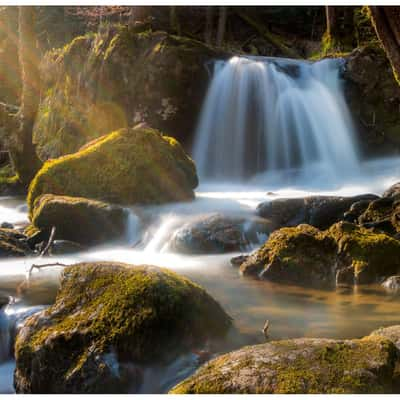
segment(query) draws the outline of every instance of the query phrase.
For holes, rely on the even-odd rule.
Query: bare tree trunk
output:
[[[216,45],[221,48],[224,39],[226,26],[227,14],[227,7],[225,6],[220,6],[219,9],[219,14],[218,25],[217,36]]]
[[[385,50],[387,56],[391,64],[395,78],[400,85],[400,7],[394,7],[390,6],[386,7],[376,6],[370,6],[369,8],[375,30],[380,41]]]
[[[34,122],[39,104],[41,83],[38,66],[39,62],[35,28],[35,7],[31,6],[19,6],[19,24],[19,59],[21,70],[22,89],[19,114],[18,115],[20,125],[16,133],[15,142],[10,150],[12,161],[16,172],[20,180],[24,185],[28,185],[40,167],[41,163],[36,153],[34,145],[32,141],[32,134]]]
[[[171,31],[177,34],[177,35],[181,35],[181,30],[179,20],[177,13],[177,7],[175,6],[170,6],[169,8],[170,14],[169,12],[170,23],[170,27]]]
[[[204,39],[206,44],[211,45],[212,37],[212,31],[213,25],[212,27],[213,17],[213,7],[211,6],[207,6],[206,9],[206,22],[204,35]]]

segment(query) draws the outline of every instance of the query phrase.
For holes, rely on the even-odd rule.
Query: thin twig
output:
[[[51,230],[50,236],[47,244],[44,248],[40,253],[39,257],[41,257],[45,255],[49,250],[54,240],[56,231],[56,227],[54,225]]]

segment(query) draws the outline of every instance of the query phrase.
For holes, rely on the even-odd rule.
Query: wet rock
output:
[[[382,48],[371,45],[356,49],[345,59],[345,67],[343,76],[346,82],[345,89],[346,99],[358,132],[361,134],[359,142],[366,154],[379,155],[398,152],[400,140],[400,116],[398,111],[400,104],[400,88],[394,78],[390,64]]]
[[[30,254],[31,250],[27,244],[27,237],[16,230],[12,229],[0,228],[0,258],[5,257],[21,257]]]
[[[36,200],[32,215],[32,224],[42,232],[50,232],[53,226],[56,228],[55,238],[77,242],[80,244],[89,245],[98,244],[107,241],[121,239],[125,234],[127,219],[127,212],[124,208],[99,201],[77,197],[61,196],[47,194],[40,197]]]
[[[296,227],[282,228],[272,233],[268,240],[260,249],[255,252],[239,267],[242,274],[280,282],[288,282],[307,286],[322,285],[331,285],[345,283],[366,284],[378,282],[384,278],[400,272],[400,242],[384,233],[377,233],[347,222],[340,222],[331,226],[328,230],[322,231],[308,225],[300,225]]]
[[[14,225],[10,223],[6,222],[2,222],[4,223],[1,223],[0,228],[13,229],[14,229]]]
[[[268,394],[355,393],[391,393],[393,389],[395,364],[397,357],[396,348],[392,342],[379,336],[372,336],[357,340],[338,340],[305,338],[271,342],[254,346],[249,346],[221,356],[204,365],[192,376],[182,382],[170,391],[171,394],[262,394]]]
[[[58,255],[71,254],[81,252],[86,250],[87,248],[78,243],[72,241],[66,240],[55,240],[52,244],[49,253],[52,255]]]
[[[395,326],[391,326],[377,329],[373,331],[370,335],[371,336],[379,336],[389,340],[394,343],[399,350],[400,350],[400,325],[393,325]]]
[[[388,292],[393,293],[400,293],[400,275],[396,275],[398,276],[392,276],[386,279],[382,284],[382,285]]]
[[[268,219],[278,227],[293,226],[304,223],[314,226],[320,229],[326,229],[334,223],[343,220],[345,212],[355,203],[361,201],[371,201],[379,197],[372,194],[365,194],[363,195],[349,197],[327,196],[313,196],[302,198],[288,198],[278,199],[268,202],[261,203],[257,208],[257,214],[262,217]]]
[[[300,225],[293,228],[282,228],[272,233],[266,243],[258,250],[248,257],[248,258],[240,267],[241,273],[246,276],[257,276],[264,279],[281,282],[287,282],[302,285],[318,285],[324,283],[328,285],[332,284],[334,271],[332,267],[335,262],[335,243],[329,236],[325,235],[316,228],[308,225]]]
[[[400,182],[393,184],[392,186],[383,193],[382,197],[393,197],[399,195],[400,195]]]
[[[240,217],[230,217],[219,214],[215,214],[193,222],[188,223],[176,231],[171,239],[170,246],[174,251],[185,253],[193,254],[234,252],[235,251],[246,251],[249,247],[250,243],[259,242],[259,235],[266,235],[270,232],[271,227],[268,221],[256,218],[248,220]]]
[[[247,255],[241,255],[231,258],[230,262],[232,266],[236,267],[240,267],[240,265],[244,263],[244,262],[248,260],[249,256]]]
[[[0,292],[0,309],[9,304],[10,300],[10,297],[7,295]]]
[[[400,231],[400,200],[394,196],[392,197],[385,197],[372,201],[365,210],[358,218],[358,223],[361,225],[371,229],[384,232],[390,235],[394,235]]]
[[[358,222],[358,218],[360,217],[363,212],[365,212],[372,200],[361,200],[354,203],[350,206],[349,210],[344,213],[343,216],[343,220],[347,222],[356,223]]]
[[[194,198],[193,189],[199,184],[194,163],[186,154],[180,145],[175,139],[164,136],[159,132],[145,127],[137,127],[130,129],[121,129],[96,140],[88,144],[76,153],[67,155],[54,160],[47,161],[31,183],[27,201],[31,213],[36,199],[42,195],[49,193],[59,195],[90,198],[117,204],[136,204],[161,203],[190,200]]]
[[[141,372],[145,364],[156,362],[167,362],[181,353],[203,345],[209,339],[224,337],[231,325],[231,320],[216,301],[211,298],[204,290],[187,279],[165,269],[149,266],[134,266],[118,263],[100,262],[76,264],[65,269],[55,304],[48,309],[29,318],[18,333],[15,349],[16,362],[15,385],[17,393],[119,393],[137,390],[141,382]]]

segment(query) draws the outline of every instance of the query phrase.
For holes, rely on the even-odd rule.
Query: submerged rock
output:
[[[284,228],[274,232],[263,246],[249,257],[240,267],[241,273],[266,279],[303,285],[317,285],[324,284],[333,286],[337,283],[346,283],[365,284],[377,282],[400,271],[400,242],[384,233],[376,233],[350,223],[340,222],[333,225],[328,230],[322,231],[308,225],[300,225],[296,227]]]
[[[392,342],[377,335],[357,340],[338,340],[306,338],[272,342],[254,346],[249,346],[221,356],[204,365],[192,376],[182,382],[170,391],[171,394],[291,394],[374,393],[389,393],[393,392],[395,364],[397,357],[396,348]]]
[[[389,293],[393,293],[395,294],[400,293],[400,275],[395,275],[397,276],[392,276],[386,279],[382,284],[382,285]]]
[[[67,240],[89,245],[99,244],[106,241],[120,239],[125,235],[128,214],[127,210],[110,204],[94,200],[77,197],[61,196],[46,194],[36,199],[32,215],[32,224],[41,231],[49,232],[53,226],[56,228],[55,238],[60,239]]]
[[[194,254],[213,253],[220,253],[238,251],[244,251],[248,249],[251,243],[258,242],[260,236],[266,236],[271,230],[271,225],[265,220],[256,218],[248,219],[237,217],[229,217],[219,214],[215,214],[193,222],[187,223],[176,231],[171,239],[170,246],[173,250],[184,253]]]
[[[267,219],[274,223],[277,227],[294,226],[301,224],[308,224],[316,227],[320,229],[325,229],[344,218],[344,213],[355,203],[361,201],[372,201],[379,197],[372,194],[364,194],[350,197],[328,196],[311,196],[303,198],[283,198],[261,203],[257,208],[257,214],[262,217]]]
[[[54,240],[54,241],[51,246],[49,252],[52,255],[58,255],[71,254],[81,252],[87,250],[87,248],[78,243],[72,241],[66,240]]]
[[[64,156],[54,160],[47,161],[31,183],[27,201],[31,212],[36,198],[47,193],[96,199],[118,204],[143,204],[190,200],[194,197],[193,189],[197,186],[198,182],[194,163],[185,153],[181,146],[175,139],[163,136],[159,132],[152,129],[139,127],[118,130],[89,144],[76,153]]]
[[[100,262],[76,264],[65,269],[55,304],[48,309],[29,318],[20,330],[16,340],[15,354],[16,358],[15,385],[17,393],[119,393],[137,390],[141,382],[142,365],[146,363],[166,361],[180,353],[202,345],[209,339],[223,337],[231,326],[231,320],[218,303],[209,296],[204,290],[187,279],[165,269],[151,266],[134,266],[118,263]]]
[[[19,257],[24,256],[32,252],[27,244],[27,237],[16,230],[4,228],[0,228],[0,258],[5,257]]]

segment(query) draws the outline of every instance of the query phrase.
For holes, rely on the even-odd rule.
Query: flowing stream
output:
[[[267,318],[270,322],[270,339],[301,337],[353,338],[365,335],[377,327],[399,323],[400,302],[381,288],[373,285],[351,289],[323,290],[304,288],[243,278],[229,262],[232,257],[241,253],[214,255],[179,254],[168,246],[177,229],[191,221],[214,213],[251,219],[259,202],[282,197],[299,197],[313,194],[350,195],[365,193],[381,193],[400,178],[400,159],[394,158],[362,161],[357,149],[356,135],[342,94],[340,76],[341,60],[326,60],[315,64],[288,60],[235,57],[228,61],[216,62],[213,76],[200,119],[193,152],[201,180],[194,202],[132,208],[125,242],[92,249],[85,253],[41,259],[40,263],[55,262],[70,264],[80,261],[110,260],[138,264],[152,264],[172,269],[200,284],[217,300],[234,319],[235,326],[251,343],[263,342],[261,330]],[[15,331],[27,316],[44,308],[54,301],[62,266],[34,270],[28,282],[27,272],[33,263],[39,263],[36,258],[0,259],[0,295],[12,296],[10,304],[0,310],[0,393],[12,393],[14,362],[12,356]],[[191,353],[178,359],[170,366],[156,366],[146,371],[142,392],[163,392],[195,369],[197,360]],[[18,225],[28,221],[23,199],[0,197],[0,223],[5,221]],[[266,239],[261,235],[248,251],[256,248]]]

